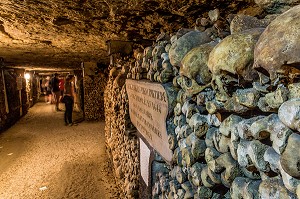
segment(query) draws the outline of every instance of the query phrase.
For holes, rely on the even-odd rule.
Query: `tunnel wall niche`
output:
[[[39,99],[41,94],[40,83],[40,77],[36,74],[32,72],[25,72],[29,74],[30,74],[30,78],[25,80],[26,82],[26,87],[27,99],[29,107],[31,107],[38,102]]]
[[[104,108],[104,93],[105,87],[107,84],[107,76],[104,71],[99,71],[96,62],[84,62],[83,65],[84,75],[83,79],[84,101],[84,115],[86,120],[104,120],[105,115]]]
[[[298,76],[300,31],[291,31],[287,28],[298,29],[300,6],[296,6],[289,11],[270,21],[266,28],[261,28],[262,24],[246,22],[252,17],[246,16],[247,20],[232,20],[230,25],[232,34],[223,35],[220,31],[207,35],[210,30],[202,31],[187,30],[183,35],[181,29],[171,37],[165,33],[158,36],[156,43],[135,54],[135,60],[129,60],[124,66],[129,66],[130,70],[114,68],[110,72],[116,76],[113,85],[125,82],[125,77],[141,85],[145,82],[165,84],[170,83],[166,90],[172,90],[177,92],[175,104],[169,103],[169,107],[173,109],[165,121],[167,128],[166,132],[160,133],[168,133],[167,146],[172,152],[172,161],[165,161],[169,158],[164,156],[158,147],[156,151],[162,157],[159,163],[159,168],[149,164],[151,171],[151,198],[299,198],[300,190],[300,147],[299,119],[300,105],[300,84]],[[111,102],[110,107],[117,112],[106,125],[108,134],[113,138],[120,133],[121,123],[115,122],[125,117],[120,112],[131,112],[132,107],[122,107],[113,101],[120,99],[128,100],[129,96],[124,93],[124,86],[112,96],[108,97]],[[150,142],[152,134],[160,134],[149,123],[145,116],[136,127],[148,133],[142,133],[144,138]],[[128,150],[124,153],[118,144],[123,142],[123,137],[114,141],[108,136],[111,150],[115,150],[115,160],[125,159]],[[132,123],[148,110],[138,108],[135,115],[129,115]],[[281,59],[284,49],[289,50],[295,48],[285,57],[290,65],[286,65]],[[254,70],[258,63],[271,73],[262,74],[260,70]],[[148,98],[134,97],[138,102],[148,104]],[[138,89],[133,85],[132,88],[140,93],[150,93],[145,89]],[[148,97],[159,96],[157,90]],[[288,19],[296,20],[288,24],[283,22]],[[282,37],[283,33],[292,36]],[[206,30],[211,27],[202,27]],[[131,173],[122,173],[126,176]]]
[[[29,108],[29,104],[27,100],[26,83],[24,76],[24,70],[16,69],[1,69],[0,76],[0,133],[11,126],[27,113]]]

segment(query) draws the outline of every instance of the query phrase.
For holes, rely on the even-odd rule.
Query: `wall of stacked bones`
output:
[[[172,164],[163,163],[165,169],[153,176],[152,198],[296,198],[300,198],[300,97],[299,71],[300,67],[300,6],[295,6],[282,14],[268,15],[262,19],[244,15],[221,16],[217,9],[210,11],[208,17],[197,20],[195,29],[180,29],[176,34],[170,35],[162,33],[158,36],[155,45],[144,48],[136,49],[134,54],[135,60],[120,61],[119,67],[112,68],[105,96],[106,124],[106,137],[118,178],[123,182],[125,195],[130,197],[137,188],[138,162],[137,152],[138,146],[136,137],[130,134],[132,127],[128,113],[128,103],[124,83],[125,78],[144,79],[162,83],[173,82],[173,89],[178,91],[174,112],[166,119],[169,147],[173,152]],[[125,70],[130,65],[130,71]]]
[[[106,144],[108,151],[108,153],[111,157],[113,167],[115,171],[116,181],[124,195],[119,198],[138,198],[139,182],[139,148],[138,139],[135,133],[136,129],[132,124],[129,117],[129,111],[128,100],[125,88],[126,73],[125,68],[128,67],[127,63],[119,59],[118,63],[123,65],[123,68],[119,68],[115,67],[110,70],[109,78],[107,84],[104,95],[105,117],[105,128]]]
[[[12,69],[4,69],[0,70],[0,132],[9,127],[16,122],[19,118],[27,113],[29,105],[27,100],[26,85],[25,80],[23,77],[22,80],[21,99],[22,103],[20,103],[20,96],[19,91],[17,87],[17,77],[19,77],[20,71],[16,71]],[[21,116],[20,110],[22,107],[22,114]],[[21,73],[24,74],[24,71]]]
[[[84,93],[84,107],[85,119],[88,120],[97,120],[104,119],[104,91],[107,84],[107,77],[102,73],[93,76],[89,76],[87,75],[83,77]]]

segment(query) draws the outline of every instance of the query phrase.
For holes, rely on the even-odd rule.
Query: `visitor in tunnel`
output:
[[[66,125],[70,126],[74,125],[78,125],[74,123],[73,124],[72,117],[74,102],[74,98],[75,94],[74,89],[74,76],[72,75],[68,75],[66,78],[64,88],[64,94],[65,112],[64,116],[65,124]]]
[[[48,105],[49,104],[52,102],[52,94],[51,89],[52,91],[50,80],[50,76],[47,76],[46,78],[45,87],[46,93],[45,97],[45,101]]]
[[[60,91],[59,86],[59,80],[58,78],[59,74],[55,73],[51,81],[52,88],[52,92],[54,99],[55,107],[56,111],[60,111],[59,106]]]
[[[66,77],[62,76],[59,78],[59,84],[60,94],[60,98],[62,98],[64,94],[64,90],[65,78]],[[60,99],[59,101],[61,101]]]

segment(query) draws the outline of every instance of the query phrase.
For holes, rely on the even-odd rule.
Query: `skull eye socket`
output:
[[[257,67],[256,69],[255,67],[255,70],[263,74],[268,77],[270,77],[270,76],[269,72],[265,69],[261,67]]]
[[[236,74],[231,73],[227,71],[221,70],[221,76],[222,82],[226,84],[228,83],[228,84],[232,82],[237,82],[237,81],[239,78],[240,77]]]
[[[280,71],[276,71],[279,73],[283,74],[283,76],[288,78],[289,83],[291,83],[298,82],[300,78],[300,63],[295,63],[291,64],[286,64],[282,66]]]
[[[185,78],[185,82],[187,87],[191,87],[192,86],[192,82],[191,79],[184,77]]]
[[[238,77],[236,78],[230,75],[227,75],[222,77],[222,82],[226,85],[236,85],[234,84],[238,83]]]

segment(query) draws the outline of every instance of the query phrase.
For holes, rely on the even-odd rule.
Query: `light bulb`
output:
[[[30,74],[29,73],[25,73],[24,77],[25,77],[26,80],[30,79]]]

